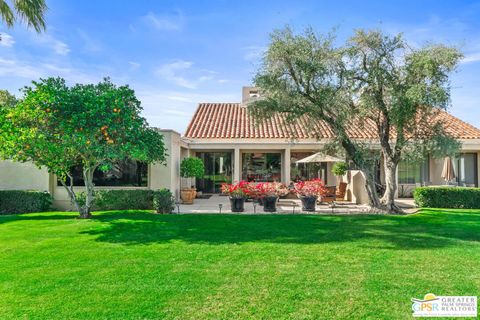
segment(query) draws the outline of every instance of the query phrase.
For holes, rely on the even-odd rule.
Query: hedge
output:
[[[442,208],[455,208],[476,209],[480,209],[480,188],[454,187],[417,187],[413,192],[415,202],[419,207]]]
[[[27,213],[48,211],[50,209],[52,202],[52,196],[48,192],[36,191],[12,190],[0,190],[0,214],[14,214]]]
[[[154,191],[146,189],[134,190],[125,189],[117,190],[113,189],[105,190],[100,189],[95,191],[95,197],[93,205],[93,210],[97,211],[116,210],[149,210],[153,209],[153,195]],[[85,198],[85,193],[83,192],[78,195],[79,204],[84,204]]]

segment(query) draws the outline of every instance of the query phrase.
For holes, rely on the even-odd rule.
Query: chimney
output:
[[[246,86],[242,87],[242,104],[245,105],[246,105],[251,102],[260,98],[260,94],[258,88],[254,87],[244,87]]]

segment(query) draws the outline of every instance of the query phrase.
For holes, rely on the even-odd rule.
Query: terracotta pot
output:
[[[180,194],[181,192],[181,197],[183,204],[193,204],[193,203],[195,196],[196,191],[192,189],[188,188],[182,188]]]

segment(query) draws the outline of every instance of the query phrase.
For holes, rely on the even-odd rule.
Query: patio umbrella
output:
[[[450,157],[446,157],[444,160],[444,164],[441,176],[446,182],[448,182],[456,178],[454,169],[452,161]]]
[[[297,161],[296,160],[297,165],[299,163],[310,163],[329,162],[341,162],[345,160],[339,158],[327,155],[325,155],[320,152],[319,152],[312,155]]]

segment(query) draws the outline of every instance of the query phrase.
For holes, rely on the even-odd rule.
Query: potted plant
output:
[[[200,158],[194,157],[186,157],[181,161],[180,168],[180,174],[182,178],[190,179],[190,183],[191,187],[185,187],[181,189],[181,198],[184,204],[193,204],[193,201],[196,195],[196,188],[192,184],[192,178],[200,178],[204,176],[204,166],[203,162]]]
[[[310,212],[314,212],[316,203],[318,196],[322,193],[324,189],[324,185],[323,181],[319,179],[307,181],[302,181],[295,183],[295,191],[302,202],[302,210]]]
[[[276,182],[267,182],[263,183],[259,183],[256,188],[260,199],[262,199],[264,212],[276,212],[276,204],[278,201],[279,197],[288,194],[288,188],[284,184]]]
[[[232,212],[244,212],[244,205],[245,201],[248,196],[249,192],[249,183],[245,181],[240,181],[239,183],[233,184],[222,184],[221,189],[222,193],[227,194],[229,197]]]
[[[346,162],[336,162],[332,167],[331,171],[335,176],[339,177],[339,181],[341,178],[341,177],[345,175],[347,171],[349,166],[348,165]]]

